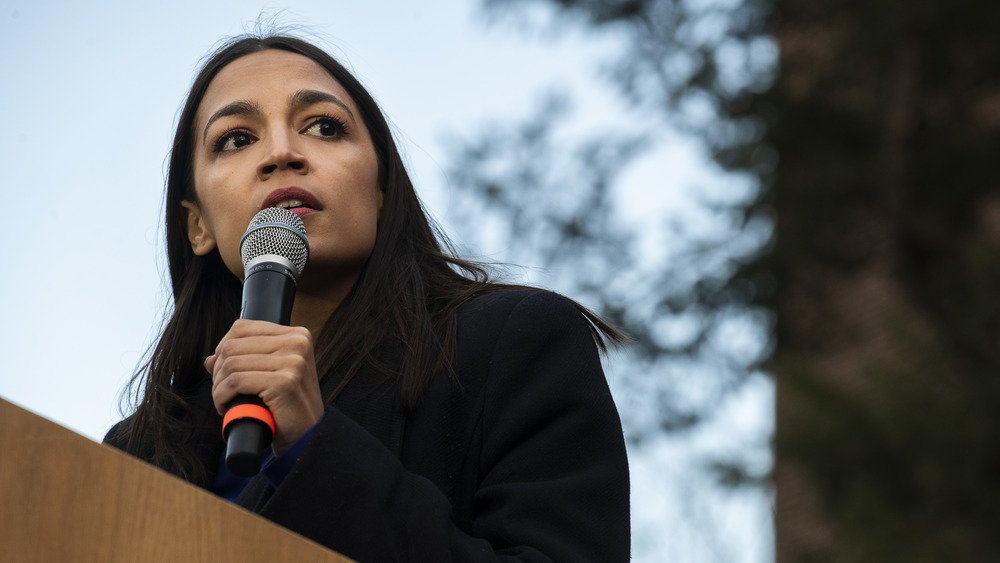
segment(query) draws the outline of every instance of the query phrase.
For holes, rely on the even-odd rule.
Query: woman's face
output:
[[[218,72],[204,95],[195,118],[194,181],[198,202],[183,202],[188,211],[188,234],[195,254],[204,255],[217,248],[229,270],[242,279],[243,268],[237,245],[253,216],[261,209],[274,206],[288,207],[303,219],[312,252],[301,282],[320,278],[341,296],[351,287],[374,245],[382,197],[378,184],[378,165],[371,139],[354,101],[337,81],[319,65],[305,56],[278,50],[267,50],[239,58]]]

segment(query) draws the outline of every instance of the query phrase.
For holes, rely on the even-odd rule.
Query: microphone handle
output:
[[[223,434],[227,441],[226,465],[233,474],[243,477],[250,477],[259,473],[264,451],[274,438],[274,420],[261,399],[253,395],[239,395],[229,404],[223,425]],[[245,277],[241,313],[243,319],[266,321],[288,326],[296,287],[296,273],[286,266],[275,262],[262,262],[247,270]]]

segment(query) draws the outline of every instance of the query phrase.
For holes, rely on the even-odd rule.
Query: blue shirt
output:
[[[279,456],[274,456],[272,448],[268,448],[264,458],[260,472],[274,488],[279,487],[299,458],[310,440],[316,427],[319,423],[318,421],[284,452]],[[240,477],[232,473],[225,464],[225,449],[220,455],[218,471],[212,489],[216,495],[234,501],[253,477]]]

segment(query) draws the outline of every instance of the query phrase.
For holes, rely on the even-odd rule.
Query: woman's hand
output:
[[[241,394],[259,396],[271,412],[275,420],[276,430],[272,445],[275,455],[279,455],[314,425],[322,417],[324,406],[320,392],[310,331],[301,327],[289,327],[267,322],[240,319],[236,321],[217,347],[214,354],[206,358],[204,365],[213,377],[213,401],[219,413],[224,414],[228,403]]]

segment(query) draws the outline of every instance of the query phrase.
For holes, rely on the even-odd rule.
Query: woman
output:
[[[166,199],[167,250],[174,297],[173,312],[145,367],[133,378],[133,388],[144,390],[134,413],[109,431],[106,441],[358,561],[627,560],[629,552],[628,475],[621,426],[598,360],[604,337],[619,343],[622,335],[574,302],[547,292],[489,282],[483,269],[444,252],[419,203],[380,109],[358,81],[322,50],[292,37],[237,39],[214,53],[196,78],[180,118],[170,158]],[[304,220],[312,254],[298,284],[290,327],[238,319],[243,271],[237,244],[255,212],[267,206],[289,207]],[[271,411],[277,424],[271,454],[261,475],[242,481],[222,465],[221,413],[237,394],[259,395]]]

